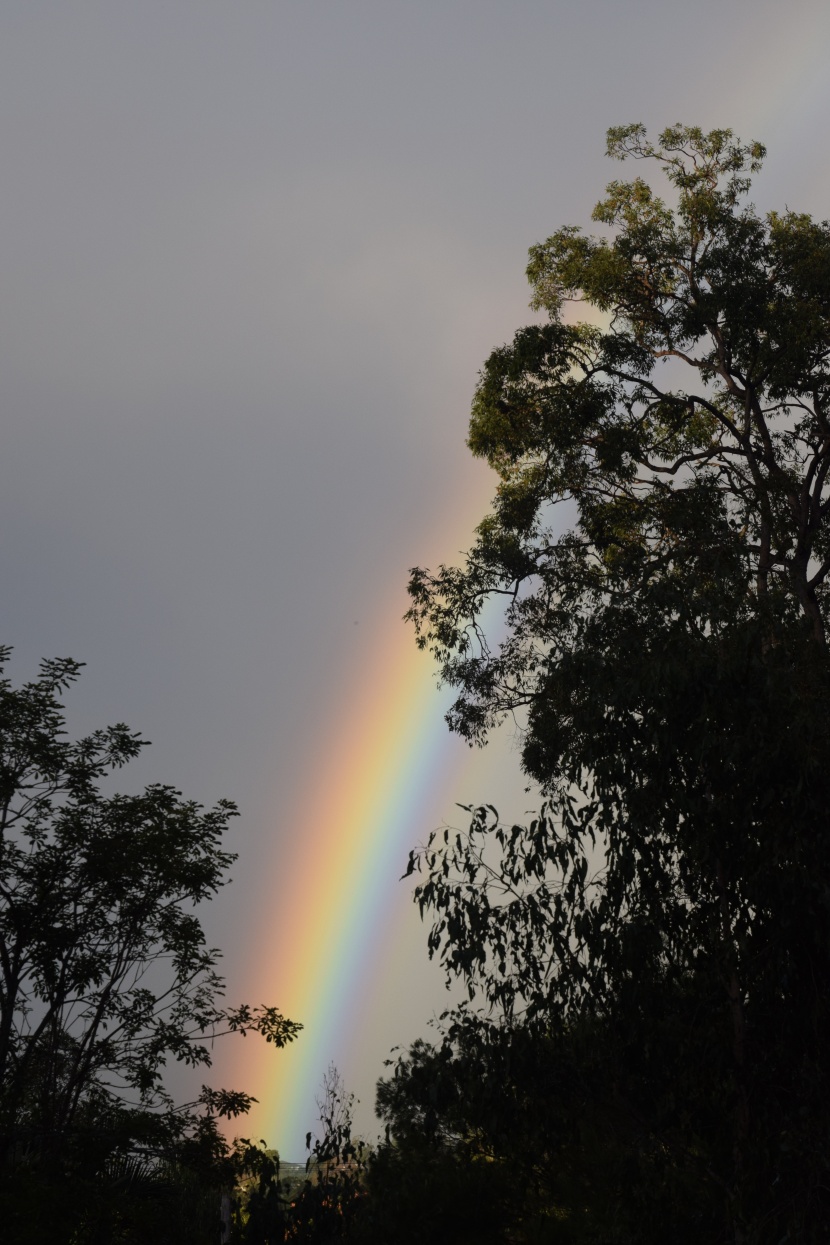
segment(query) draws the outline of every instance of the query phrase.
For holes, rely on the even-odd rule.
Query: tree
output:
[[[369,1203],[374,1222],[381,1228],[378,1239],[399,1241],[403,1245],[425,1241],[456,1245],[524,1238],[504,1235],[509,1226],[516,1227],[516,1201],[526,1210],[529,1186],[521,1156],[532,1143],[527,1126],[514,1133],[508,1150],[497,1142],[505,1117],[505,1063],[496,1069],[484,1027],[452,1026],[438,1047],[419,1039],[394,1062],[392,1074],[378,1082],[376,1112],[385,1126],[385,1139],[379,1144],[368,1169]]]
[[[396,1061],[392,1075],[378,1083],[377,1111],[386,1125],[386,1137],[369,1166],[370,1203],[375,1219],[389,1225],[384,1241],[510,1242],[621,1242],[649,1240],[648,1225],[654,1223],[654,1201],[682,1220],[676,1231],[677,1240],[711,1240],[704,1217],[690,1208],[677,1179],[658,1189],[654,1168],[637,1172],[630,1160],[632,1145],[621,1144],[618,1122],[599,1100],[592,1080],[597,1070],[595,1033],[590,1043],[554,1037],[528,1025],[505,1026],[468,1013],[452,1018],[437,1047],[418,1041]]]
[[[640,125],[609,130],[608,155],[655,162],[668,177],[670,200],[661,199],[643,179],[611,183],[593,215],[611,234],[597,239],[568,226],[529,252],[533,306],[548,319],[521,330],[485,363],[473,403],[469,443],[500,475],[496,497],[463,567],[412,572],[410,617],[457,695],[449,725],[475,743],[508,713],[518,720],[524,769],[542,788],[545,804],[531,826],[501,826],[493,809],[472,810],[469,833],[433,838],[409,863],[427,874],[417,893],[423,910],[435,913],[430,947],[513,1025],[536,1025],[560,1042],[590,1031],[606,1074],[594,1078],[639,1154],[661,1152],[664,1168],[697,1174],[696,1197],[710,1200],[710,1238],[777,1242],[786,1231],[819,1241],[829,1232],[827,1153],[830,944],[828,798],[830,755],[827,631],[830,511],[830,225],[790,211],[760,217],[745,196],[765,149],[735,141],[730,131],[672,127],[652,146]],[[481,622],[485,602],[496,595],[505,601],[505,639],[492,646]]]
[[[236,808],[224,800],[208,811],[167,786],[152,785],[139,795],[103,794],[100,783],[140,752],[145,743],[120,723],[73,742],[66,739],[60,695],[80,674],[78,662],[43,661],[39,679],[15,689],[6,677],[0,681],[0,1177],[17,1187],[28,1172],[37,1188],[82,1167],[92,1178],[119,1154],[210,1163],[224,1152],[215,1120],[247,1111],[252,1099],[242,1092],[204,1089],[198,1102],[177,1108],[162,1081],[169,1059],[196,1067],[210,1065],[212,1040],[223,1033],[257,1031],[278,1048],[293,1040],[301,1026],[284,1018],[275,1007],[223,1006],[224,982],[216,970],[219,951],[207,947],[194,906],[216,894],[234,857],[221,849],[221,837]],[[6,665],[10,649],[1,649],[0,666]]]
[[[280,1182],[280,1162],[277,1152],[253,1144],[247,1139],[240,1139],[236,1144],[234,1157],[236,1169],[235,1193],[230,1238],[234,1245],[280,1245],[286,1239],[290,1205],[285,1182]]]

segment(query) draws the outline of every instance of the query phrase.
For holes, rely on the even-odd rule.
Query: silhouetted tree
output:
[[[321,1098],[317,1102],[319,1113],[319,1135],[308,1132],[306,1142],[309,1151],[306,1180],[294,1199],[293,1217],[289,1238],[305,1245],[327,1245],[331,1242],[358,1240],[365,1202],[365,1170],[368,1153],[367,1147],[352,1135],[353,1096],[347,1092],[340,1074],[332,1064],[324,1075]]]
[[[830,954],[830,694],[826,631],[830,561],[830,226],[789,211],[760,218],[745,196],[764,151],[725,132],[672,127],[652,146],[640,125],[609,130],[609,155],[656,162],[667,175],[669,199],[660,199],[643,179],[611,183],[593,218],[611,231],[599,240],[568,226],[530,252],[534,306],[549,319],[522,330],[486,362],[474,400],[469,443],[500,475],[497,498],[463,567],[412,572],[410,617],[458,696],[449,724],[475,742],[506,714],[518,715],[524,768],[542,787],[545,805],[530,826],[501,825],[493,808],[470,809],[469,831],[437,834],[410,861],[422,910],[433,915],[430,949],[500,1016],[506,1033],[532,1032],[565,1062],[581,1050],[596,1119],[613,1131],[635,1173],[630,1189],[653,1189],[638,1206],[633,1240],[824,1241],[830,1231],[828,1085]],[[505,601],[505,639],[492,644],[481,620],[488,599]]]
[[[256,1031],[278,1047],[293,1039],[300,1027],[271,1007],[224,1007],[224,982],[215,969],[219,952],[207,947],[194,906],[216,894],[234,857],[220,848],[221,836],[236,808],[226,800],[206,811],[168,786],[149,786],[141,795],[102,794],[100,782],[135,756],[145,744],[123,724],[105,728],[75,742],[66,738],[59,694],[79,676],[76,661],[42,662],[40,678],[19,688],[0,680],[0,1178],[6,1218],[25,1215],[20,1239],[37,1240],[41,1219],[44,1239],[69,1239],[93,1214],[86,1206],[69,1207],[112,1185],[121,1163],[136,1188],[154,1163],[188,1163],[194,1172],[214,1170],[227,1150],[215,1122],[247,1111],[252,1099],[244,1093],[204,1088],[198,1102],[177,1108],[162,1081],[168,1059],[196,1067],[211,1064],[211,1040],[224,1033]],[[59,1229],[51,1218],[49,1190],[55,1190]],[[9,649],[0,649],[0,666],[8,661]]]

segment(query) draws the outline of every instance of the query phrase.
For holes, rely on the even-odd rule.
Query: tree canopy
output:
[[[830,698],[826,636],[830,563],[830,225],[791,211],[760,216],[746,196],[765,149],[737,141],[730,131],[672,126],[653,145],[637,124],[608,131],[608,156],[650,163],[667,179],[664,198],[643,178],[612,182],[593,214],[603,237],[566,226],[529,253],[533,308],[545,314],[486,360],[474,398],[468,445],[499,473],[495,501],[463,566],[412,572],[410,618],[457,695],[449,725],[475,743],[508,714],[517,722],[525,771],[540,784],[544,805],[530,826],[500,825],[495,809],[472,809],[467,833],[437,833],[411,860],[422,910],[434,914],[429,946],[509,1025],[536,1025],[545,1041],[593,1043],[593,1085],[633,1136],[632,1155],[663,1154],[663,1169],[696,1173],[698,1209],[710,1198],[710,1239],[776,1241],[797,1225],[803,1240],[826,1237],[828,1085]],[[483,607],[494,596],[505,601],[503,638],[495,642],[484,629]]]
[[[152,785],[138,795],[104,794],[100,784],[140,752],[145,743],[121,723],[77,740],[67,739],[60,695],[77,677],[81,666],[70,660],[44,661],[37,679],[17,689],[6,676],[0,680],[0,1194],[9,1192],[17,1214],[26,1180],[33,1179],[42,1206],[48,1189],[63,1179],[101,1181],[103,1172],[125,1160],[181,1162],[187,1150],[208,1160],[224,1152],[215,1120],[244,1113],[252,1101],[245,1092],[203,1089],[198,1102],[176,1105],[163,1081],[168,1062],[179,1061],[196,1068],[210,1065],[212,1040],[223,1033],[256,1031],[279,1047],[292,1040],[301,1027],[272,1007],[224,1006],[224,979],[217,973],[218,951],[207,946],[194,906],[216,895],[234,858],[220,843],[235,808],[228,800],[206,810],[168,786]],[[64,1188],[59,1199],[66,1240],[70,1234],[70,1201]],[[40,1239],[30,1219],[25,1239]],[[44,1234],[54,1240],[55,1223],[45,1223]],[[0,667],[6,664],[10,650],[2,648]]]
[[[826,647],[828,548],[830,226],[791,211],[761,218],[744,198],[765,149],[736,142],[730,132],[673,127],[653,147],[640,125],[609,130],[608,154],[616,159],[654,160],[665,171],[673,201],[666,202],[642,179],[611,183],[593,215],[611,234],[597,239],[568,226],[531,250],[528,271],[534,306],[548,321],[524,328],[486,360],[473,403],[468,445],[500,474],[497,496],[464,568],[413,572],[410,589],[420,644],[435,650],[444,677],[461,692],[450,722],[475,740],[504,712],[529,707],[557,656],[578,644],[580,626],[600,603],[629,601],[657,585],[676,586],[677,600],[660,604],[663,614],[703,630],[752,618],[762,621],[772,644],[777,630],[798,619],[821,651]],[[507,595],[508,640],[492,653],[477,623],[484,598],[496,592]],[[577,521],[555,535],[552,508],[569,501]],[[527,768],[544,783],[550,770],[526,749]],[[580,306],[591,310],[599,324],[576,319]]]

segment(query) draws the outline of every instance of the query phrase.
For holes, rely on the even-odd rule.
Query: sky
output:
[[[307,1026],[293,1049],[277,1053],[251,1036],[218,1046],[211,1082],[245,1089],[261,1100],[244,1129],[300,1161],[326,1064],[334,1061],[357,1099],[356,1128],[371,1136],[374,1086],[391,1046],[410,1043],[449,1001],[401,875],[408,852],[437,825],[464,819],[456,803],[492,802],[514,820],[530,808],[509,729],[474,754],[448,735],[441,718],[447,702],[403,622],[408,568],[458,559],[486,508],[494,480],[464,447],[470,398],[481,362],[530,317],[524,271],[527,249],[565,223],[583,223],[616,167],[603,158],[605,128],[630,121],[728,126],[770,148],[753,196],[761,210],[786,206],[830,217],[827,155],[829,10],[824,2],[585,0],[224,0],[6,0],[0,12],[0,428],[0,639],[15,646],[14,677],[31,677],[41,657],[72,655],[88,665],[68,704],[73,732],[124,720],[154,743],[122,778],[125,789],[165,781],[206,804],[227,796],[242,809],[231,831],[235,879],[203,915],[210,942],[223,947],[229,1001],[270,1002]]]

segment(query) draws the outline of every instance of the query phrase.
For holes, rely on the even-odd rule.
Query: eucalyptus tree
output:
[[[409,862],[425,874],[417,893],[423,910],[434,913],[430,949],[511,1022],[605,1035],[609,1075],[595,1082],[619,1097],[617,1114],[673,1166],[696,1175],[732,1240],[776,1240],[797,1224],[802,1239],[825,1239],[829,1227],[827,1153],[830,950],[830,692],[827,631],[830,600],[830,226],[790,210],[761,216],[746,197],[765,150],[722,131],[672,126],[653,145],[639,124],[608,131],[608,155],[658,167],[668,186],[662,198],[643,177],[612,181],[593,215],[602,237],[567,226],[531,250],[528,271],[537,318],[485,362],[473,402],[468,443],[499,475],[495,498],[463,566],[412,571],[410,620],[457,695],[449,725],[475,744],[508,714],[521,734],[524,770],[541,785],[545,804],[531,826],[501,826],[493,809],[472,810],[468,833],[433,837]],[[488,636],[483,611],[493,597],[504,601],[503,639]]]

